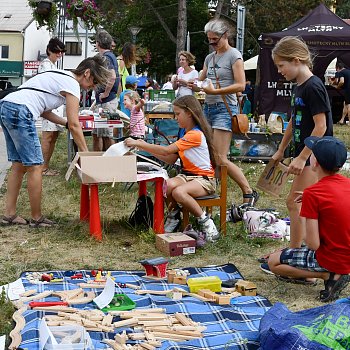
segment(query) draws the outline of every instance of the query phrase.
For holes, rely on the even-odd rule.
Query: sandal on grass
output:
[[[257,202],[259,198],[259,194],[256,190],[252,190],[252,193],[249,193],[243,194],[243,200],[248,199],[248,201],[246,202],[243,203],[245,204],[249,204],[247,205],[253,207]]]
[[[339,296],[342,290],[347,286],[350,281],[350,276],[348,275],[340,275],[339,279],[335,280],[334,277],[335,277],[335,273],[331,272],[328,280],[324,281],[325,289],[325,290],[320,291],[320,301],[325,302],[326,302],[338,299]]]
[[[314,286],[317,285],[317,280],[308,280],[305,278],[291,278],[289,277],[276,275],[276,277],[277,279],[287,283],[291,283],[298,284]]]
[[[37,220],[31,219],[29,225],[30,228],[39,228],[52,227],[56,224],[55,222],[48,219],[43,216],[42,216]]]
[[[0,222],[1,226],[20,225],[27,225],[28,223],[29,222],[25,219],[15,214],[11,216],[2,216],[1,220]]]
[[[48,169],[43,170],[42,173],[43,176],[56,176],[60,175],[60,172],[59,171],[47,168]]]

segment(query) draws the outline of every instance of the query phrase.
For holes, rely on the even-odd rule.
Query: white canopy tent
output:
[[[253,70],[257,69],[257,67],[258,55],[257,55],[253,57],[244,62],[244,70]]]

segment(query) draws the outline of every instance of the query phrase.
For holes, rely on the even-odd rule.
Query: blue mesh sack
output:
[[[260,346],[258,350],[326,350],[330,349],[339,350],[350,350],[350,304],[345,303],[331,304],[315,308],[294,312],[289,311],[287,307],[281,303],[276,303],[262,318],[260,324]]]

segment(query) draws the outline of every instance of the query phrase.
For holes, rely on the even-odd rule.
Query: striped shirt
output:
[[[137,107],[133,107],[131,111],[130,120],[130,136],[134,136],[138,137],[146,135],[145,134],[145,120],[143,111],[141,108],[138,112],[136,108]]]

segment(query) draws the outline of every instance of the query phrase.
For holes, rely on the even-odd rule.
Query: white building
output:
[[[0,2],[0,89],[1,87],[1,80],[8,81],[17,86],[37,73],[37,68],[43,58],[46,57],[46,47],[48,42],[51,37],[57,36],[57,33],[51,33],[44,27],[37,29],[36,23],[33,19],[31,7],[28,4],[28,0],[12,0],[8,1],[2,0]],[[63,60],[63,69],[74,69],[85,57],[96,55],[95,47],[89,43],[89,37],[94,36],[95,33],[90,31],[87,33],[82,24],[79,27],[79,38],[74,34],[72,23],[67,21],[63,40],[66,46],[67,50]]]

